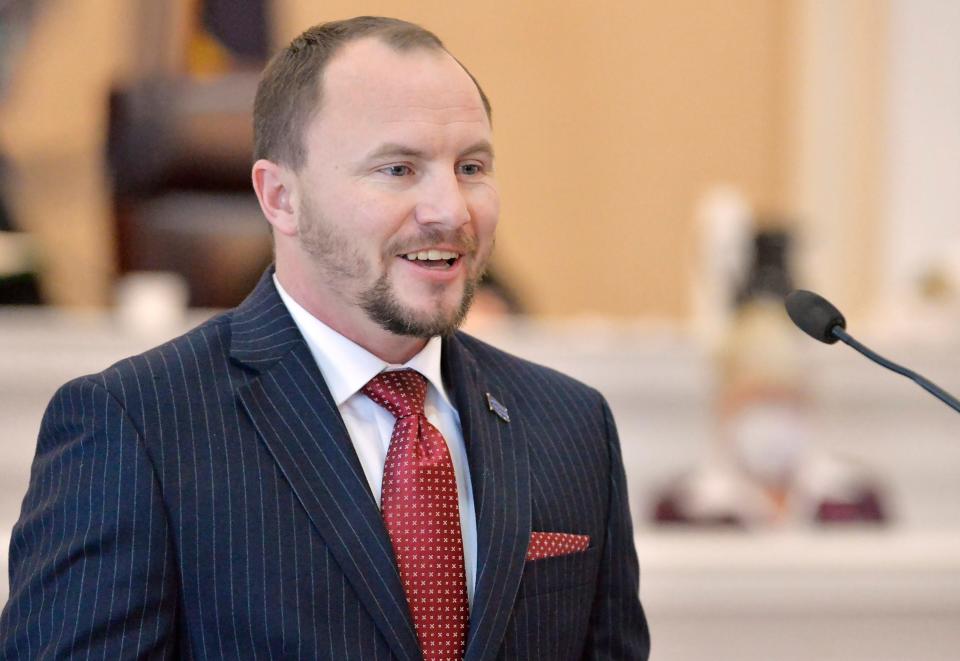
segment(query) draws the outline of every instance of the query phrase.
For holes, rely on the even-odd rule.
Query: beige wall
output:
[[[798,148],[808,143],[829,144],[829,134],[797,124],[796,113],[805,111],[802,99],[816,98],[819,82],[805,79],[806,64],[797,50],[817,43],[799,28],[823,29],[810,19],[812,7],[828,15],[826,6],[813,0],[707,0],[598,2],[497,1],[468,6],[441,0],[407,2],[364,0],[277,0],[277,41],[284,41],[312,23],[363,13],[383,13],[417,21],[436,31],[481,80],[492,99],[504,206],[497,257],[534,312],[550,314],[590,313],[683,317],[687,311],[693,211],[702,192],[716,183],[737,185],[758,208],[791,211],[811,206],[804,201],[830,192],[815,176],[815,154]],[[29,62],[7,107],[0,112],[0,136],[21,162],[31,164],[33,200],[21,214],[59,256],[47,282],[57,301],[103,302],[110,272],[110,241],[102,181],[103,96],[112,78],[123,75],[136,58],[129,32],[136,21],[123,13],[135,4],[116,0],[53,1],[28,47]],[[59,169],[46,166],[60,154],[67,159]]]

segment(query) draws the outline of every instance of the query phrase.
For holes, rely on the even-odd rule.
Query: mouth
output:
[[[398,257],[419,267],[434,270],[449,270],[455,267],[461,260],[463,256],[461,253],[451,251],[434,249],[424,250],[397,255]]]

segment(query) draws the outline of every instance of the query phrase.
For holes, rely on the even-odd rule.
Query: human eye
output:
[[[461,163],[458,167],[460,174],[471,177],[482,174],[485,170],[483,164],[473,161]]]
[[[408,176],[414,172],[411,167],[405,164],[393,164],[378,169],[378,171],[391,177],[401,177]]]

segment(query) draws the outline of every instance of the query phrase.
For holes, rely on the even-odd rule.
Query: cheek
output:
[[[402,196],[385,194],[375,190],[372,194],[360,195],[350,201],[353,218],[353,227],[358,234],[371,240],[388,238],[396,234],[413,214],[413,206]]]
[[[500,203],[498,191],[492,186],[483,186],[472,195],[470,202],[471,213],[480,239],[492,237],[499,219]]]

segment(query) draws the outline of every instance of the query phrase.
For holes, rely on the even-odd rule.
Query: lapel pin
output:
[[[505,422],[510,423],[509,410],[488,392],[487,391],[486,396],[489,409]]]

